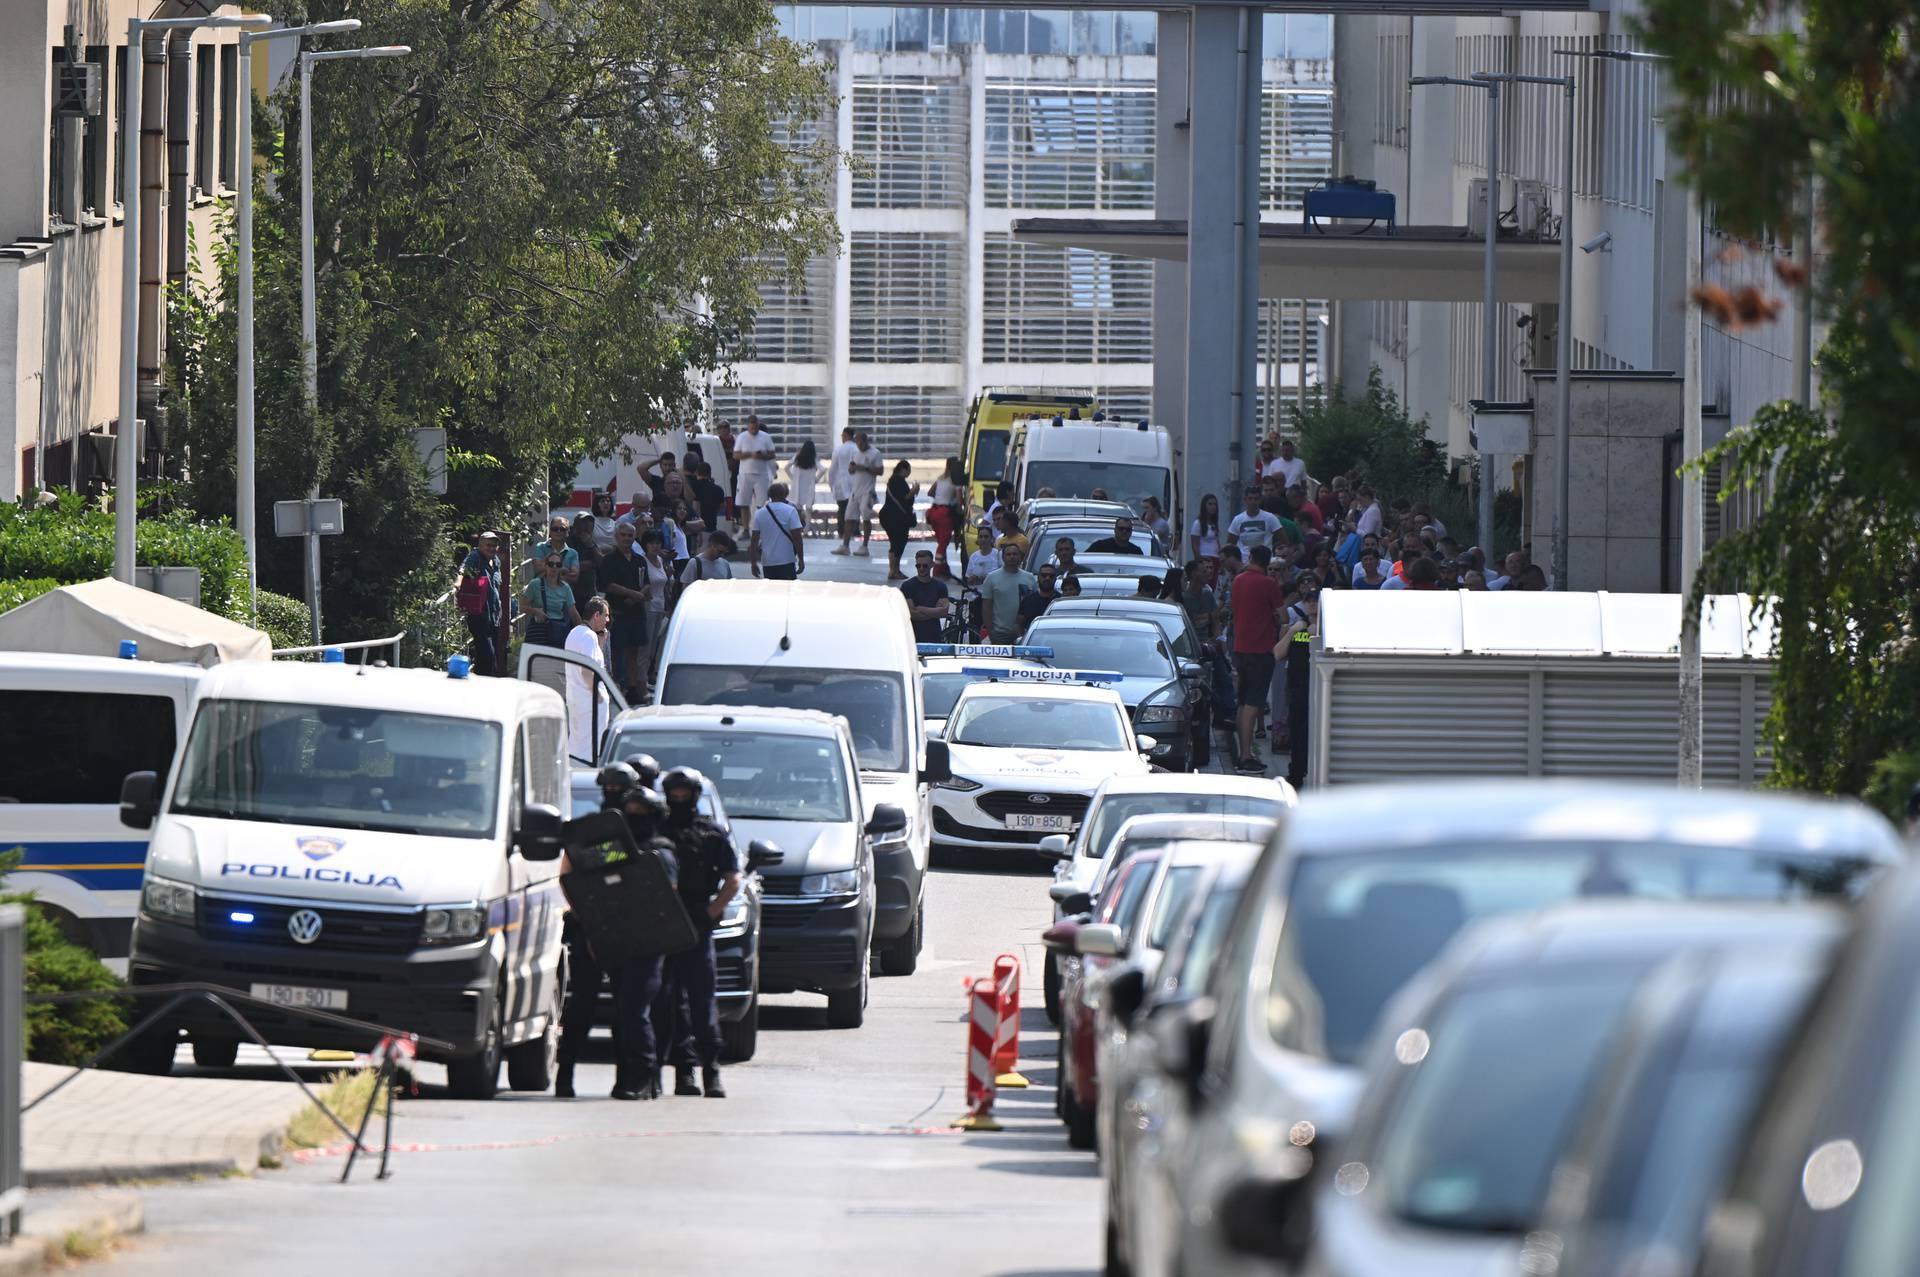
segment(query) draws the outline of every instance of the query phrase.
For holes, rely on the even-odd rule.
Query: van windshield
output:
[[[623,731],[610,757],[624,758],[635,753],[651,754],[663,768],[695,767],[716,783],[730,818],[827,822],[850,821],[849,786],[836,736],[701,730],[648,729]]]
[[[1123,503],[1138,513],[1146,497],[1155,497],[1163,511],[1171,509],[1170,472],[1162,466],[1115,463],[1084,459],[1032,461],[1025,468],[1025,491],[1030,494],[1049,487],[1059,497],[1091,497],[1095,489],[1102,489],[1105,499]]]
[[[189,736],[171,810],[183,815],[461,837],[491,837],[496,821],[502,729],[492,722],[370,708],[214,699],[199,707]]]
[[[660,701],[664,705],[720,705],[817,710],[847,719],[860,766],[866,771],[908,772],[906,692],[900,675],[885,672],[781,667],[752,669],[673,662],[669,667]]]

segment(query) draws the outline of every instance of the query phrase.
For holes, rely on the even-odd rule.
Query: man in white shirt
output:
[[[1267,468],[1265,475],[1279,474],[1283,480],[1282,486],[1283,490],[1297,484],[1304,485],[1306,478],[1306,463],[1295,455],[1295,442],[1291,439],[1281,439],[1279,446],[1279,455]]]
[[[1381,531],[1383,518],[1378,499],[1372,486],[1363,483],[1357,490],[1359,500],[1363,505],[1362,512],[1356,525],[1356,530],[1363,538],[1369,535],[1376,535]]]
[[[752,517],[767,500],[775,469],[775,444],[769,432],[765,431],[757,415],[749,415],[745,430],[734,437],[733,451],[738,476],[735,498],[736,510],[746,517],[744,521],[751,525]]]
[[[1226,544],[1239,547],[1243,553],[1256,547],[1271,548],[1274,538],[1281,529],[1277,516],[1261,508],[1261,493],[1258,487],[1250,486],[1245,493],[1243,511],[1234,516],[1227,528]]]
[[[868,431],[858,431],[855,436],[855,451],[849,463],[849,479],[846,515],[842,522],[842,546],[833,553],[849,554],[852,529],[858,523],[861,532],[862,556],[869,553],[874,493],[877,480],[884,470],[884,457],[873,447]]]
[[[804,569],[803,520],[797,509],[789,503],[787,485],[776,482],[769,485],[766,502],[753,516],[750,535],[749,556],[753,574],[771,580],[795,580]]]
[[[847,515],[852,465],[858,449],[854,441],[854,429],[850,426],[843,428],[840,441],[831,455],[829,481],[830,493],[837,505],[837,522],[836,529],[841,541],[841,546],[831,552],[837,555],[846,555],[851,532],[847,524]]]
[[[606,723],[609,717],[606,694],[590,670],[567,666],[566,696],[569,725],[569,753],[578,758],[591,759],[595,756],[593,727],[595,722]],[[606,598],[596,595],[586,601],[579,610],[581,621],[571,629],[565,641],[565,650],[584,658],[605,673],[604,641],[609,619],[609,610]],[[596,699],[599,703],[599,713],[595,714]]]

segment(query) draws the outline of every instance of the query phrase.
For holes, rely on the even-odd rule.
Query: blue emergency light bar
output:
[[[1008,645],[979,645],[932,643],[918,643],[917,650],[918,656],[954,656],[966,658],[1050,659],[1054,654],[1052,647]]]
[[[1124,676],[1120,672],[1059,669],[1048,667],[1015,667],[1005,669],[963,666],[960,673],[968,676],[1007,682],[1025,682],[1061,685],[1074,684],[1101,684],[1121,681]]]

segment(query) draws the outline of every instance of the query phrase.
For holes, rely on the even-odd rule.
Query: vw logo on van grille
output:
[[[304,945],[314,943],[319,937],[323,928],[323,920],[315,910],[303,908],[292,913],[288,920],[287,929],[290,936],[296,943]]]
[[[1050,795],[1037,793],[1028,795],[1028,801],[1035,805],[1048,805],[1052,800]]]

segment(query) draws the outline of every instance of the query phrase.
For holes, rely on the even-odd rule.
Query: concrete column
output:
[[[964,233],[965,291],[964,340],[961,384],[963,403],[970,405],[982,389],[981,366],[984,361],[984,268],[986,129],[986,85],[984,45],[971,45],[963,51],[963,79],[968,101],[968,179]]]
[[[1232,488],[1247,481],[1255,428],[1255,330],[1258,287],[1257,259],[1261,9],[1209,8],[1193,12],[1189,187],[1189,262],[1187,287],[1186,414],[1182,513],[1194,511],[1207,491],[1219,495],[1223,513],[1233,507]]]
[[[832,295],[832,321],[834,332],[828,375],[828,448],[838,444],[840,431],[848,423],[850,364],[850,283],[852,195],[850,170],[843,164],[836,169],[834,189],[835,208],[841,240],[840,249],[833,262]],[[853,46],[849,43],[838,44],[835,68],[836,124],[835,144],[842,153],[851,153],[853,142]]]
[[[1189,130],[1190,16],[1187,11],[1170,11],[1159,14],[1157,36],[1154,213],[1158,219],[1183,220],[1188,217]],[[1153,423],[1167,429],[1184,451],[1186,428],[1186,378],[1187,268],[1184,262],[1155,262],[1152,331],[1154,363],[1152,409]],[[1198,508],[1187,506],[1182,498],[1189,521]]]

